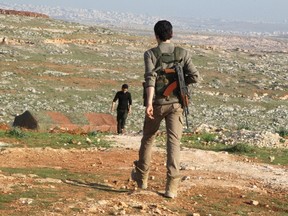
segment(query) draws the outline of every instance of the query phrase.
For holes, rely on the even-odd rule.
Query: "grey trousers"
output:
[[[143,177],[147,177],[149,172],[152,153],[152,148],[156,134],[160,126],[161,121],[165,118],[167,137],[166,145],[167,155],[167,161],[166,165],[167,169],[167,180],[172,179],[179,178],[180,162],[180,140],[182,136],[183,128],[183,115],[182,117],[183,109],[181,108],[181,104],[177,103],[172,104],[164,105],[153,105],[154,113],[154,119],[151,119],[146,116],[144,121],[143,136],[141,142],[141,146],[139,152],[139,159],[137,162],[137,167],[143,171]]]

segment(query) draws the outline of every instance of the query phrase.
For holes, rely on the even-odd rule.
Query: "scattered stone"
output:
[[[21,178],[26,179],[27,177],[25,174],[17,173],[10,175],[16,178]]]
[[[119,214],[120,215],[126,215],[126,209],[125,211],[124,209],[120,211]]]
[[[183,176],[182,179],[182,181],[190,180],[192,178],[189,176]]]
[[[87,136],[86,141],[89,145],[90,144],[92,143],[91,139],[88,137]]]
[[[88,208],[88,212],[90,213],[94,213],[95,214],[99,212],[99,208],[96,206],[92,206]]]
[[[155,210],[154,208],[154,213],[161,215],[162,215],[162,211],[158,208],[156,208]]]
[[[6,147],[10,146],[10,144],[2,142],[1,140],[0,142],[0,150],[2,147]]]
[[[55,183],[60,184],[63,182],[59,179],[47,178],[43,179],[35,179],[36,182],[43,183]]]
[[[149,207],[145,204],[142,203],[140,204],[137,206],[135,206],[139,209],[144,210],[148,208]]]
[[[259,205],[259,202],[255,200],[251,200],[250,203],[250,204],[255,206]]]
[[[269,156],[270,162],[272,163],[275,159],[275,157],[273,156]]]
[[[28,177],[33,178],[39,178],[39,176],[35,174],[28,174]]]
[[[29,205],[33,203],[34,201],[34,199],[28,198],[20,198],[19,200],[22,204]]]
[[[105,205],[109,204],[108,203],[108,201],[106,200],[100,200],[96,202],[98,203],[98,204],[102,206]]]

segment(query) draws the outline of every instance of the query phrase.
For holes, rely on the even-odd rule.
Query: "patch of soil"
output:
[[[288,171],[287,167],[274,166],[250,161],[243,157],[220,153],[198,150],[185,150],[181,151],[182,156],[181,173],[183,177],[180,185],[178,198],[170,200],[161,195],[165,187],[166,163],[165,149],[154,148],[148,191],[136,189],[136,184],[129,179],[133,161],[138,158],[138,152],[141,136],[124,135],[120,136],[106,136],[109,141],[115,141],[115,147],[108,149],[84,149],[78,150],[74,149],[30,148],[8,148],[0,150],[0,161],[2,169],[0,173],[0,191],[4,198],[17,194],[17,196],[5,205],[0,205],[0,215],[7,215],[152,215],[192,215],[198,213],[202,215],[257,215],[262,216],[283,215],[288,213],[287,204],[288,181],[287,177]],[[37,168],[48,168],[78,174],[78,177],[45,178],[19,171],[15,174],[9,174],[6,168],[23,168],[30,170]],[[37,196],[29,195],[28,191],[37,191]]]
[[[0,130],[5,131],[9,130],[12,128],[8,125],[3,123],[1,124],[0,125]]]
[[[72,124],[68,117],[67,117],[61,113],[57,112],[47,112],[47,113],[55,124],[68,124],[68,125]]]

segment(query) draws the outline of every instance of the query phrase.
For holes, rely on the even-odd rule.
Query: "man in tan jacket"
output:
[[[186,50],[175,46],[170,40],[173,35],[172,25],[169,21],[161,20],[156,23],[154,27],[154,31],[158,46],[148,50],[144,53],[145,73],[145,87],[147,97],[145,102],[146,106],[143,134],[139,151],[139,160],[134,162],[135,167],[132,171],[131,176],[134,181],[136,181],[139,188],[144,189],[148,188],[148,180],[152,151],[152,146],[157,132],[160,126],[161,121],[165,118],[167,137],[167,166],[166,187],[164,196],[170,198],[175,198],[177,195],[178,186],[180,178],[179,169],[180,171],[180,140],[182,136],[183,128],[183,109],[180,102],[179,87],[169,91],[169,95],[165,94],[178,74],[164,73],[164,69],[172,67],[177,59],[183,70],[186,84],[196,83],[198,79],[199,74],[192,62],[190,53]]]

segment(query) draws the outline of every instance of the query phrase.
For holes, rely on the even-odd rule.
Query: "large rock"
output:
[[[16,116],[13,123],[13,127],[18,127],[30,129],[38,129],[39,127],[38,123],[35,117],[31,112],[27,111],[26,110],[23,114]]]
[[[86,132],[98,131],[103,132],[116,132],[117,124],[116,119],[111,114],[101,113],[69,113],[65,114],[58,112],[47,111],[45,112],[37,112],[25,111],[24,113],[15,117],[13,124],[14,127],[19,127],[28,129],[45,131],[46,130],[50,130],[56,128],[60,128],[61,130],[70,131],[80,130]]]

